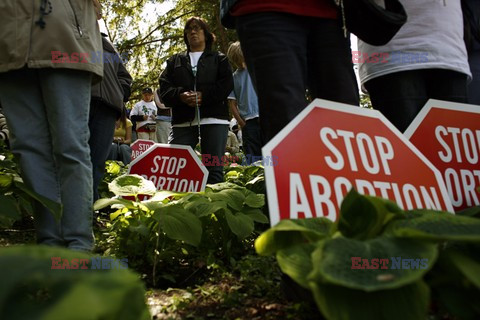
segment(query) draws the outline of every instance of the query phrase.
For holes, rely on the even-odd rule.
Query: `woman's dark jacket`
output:
[[[160,77],[160,96],[166,107],[172,108],[172,124],[178,124],[192,121],[195,116],[195,109],[180,101],[180,94],[187,91],[198,91],[202,93],[202,103],[200,107],[200,118],[205,118],[209,117],[227,120],[229,120],[228,107],[226,101],[228,96],[233,89],[233,84],[232,71],[227,58],[224,54],[214,51],[205,51],[201,56],[198,62],[196,78],[193,73],[188,52],[184,52],[174,55],[167,60],[167,66]]]

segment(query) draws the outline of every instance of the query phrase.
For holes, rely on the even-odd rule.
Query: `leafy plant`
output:
[[[265,194],[266,192],[265,184],[264,167],[260,165],[256,166],[242,166],[239,165],[235,166],[229,166],[225,167],[225,181],[233,183],[246,188],[256,193]]]
[[[328,319],[425,319],[430,303],[439,301],[445,308],[444,312],[466,319],[474,319],[480,316],[479,306],[468,302],[480,297],[480,219],[427,210],[402,211],[395,203],[383,199],[360,195],[352,189],[343,201],[339,220],[335,223],[325,218],[297,220],[283,220],[260,236],[255,243],[256,251],[262,255],[275,254],[281,270],[302,287],[310,290],[323,316]],[[459,292],[465,301],[450,293]]]
[[[164,191],[156,193],[151,199],[139,203],[137,195],[151,193],[152,183],[138,176],[128,175],[114,179],[110,185],[110,190],[118,195],[134,196],[135,201],[119,198],[101,199],[94,204],[96,210],[111,206],[118,209],[110,215],[109,236],[106,240],[107,252],[122,257],[126,257],[132,262],[132,266],[141,272],[151,275],[154,285],[158,278],[174,282],[183,276],[179,271],[182,267],[191,273],[204,266],[216,263],[232,263],[253,247],[253,240],[259,233],[256,224],[268,224],[268,218],[261,212],[265,203],[264,194],[257,194],[245,188],[228,182],[214,185],[208,185],[204,193],[179,193]],[[146,267],[153,267],[151,272]]]
[[[38,194],[26,186],[19,174],[19,169],[11,152],[6,149],[2,142],[0,142],[0,228],[6,228],[11,227],[14,222],[21,219],[22,215],[33,215],[33,201],[36,201],[48,208],[52,213],[56,219],[60,219],[62,212],[62,205]]]
[[[0,318],[5,319],[113,319],[151,319],[145,302],[143,285],[136,275],[128,270],[116,269],[105,270],[91,269],[91,261],[88,265],[88,269],[52,269],[52,257],[60,257],[69,261],[73,259],[92,259],[91,255],[59,248],[42,246],[22,246],[4,248],[0,250],[0,280],[2,287],[0,294]]]

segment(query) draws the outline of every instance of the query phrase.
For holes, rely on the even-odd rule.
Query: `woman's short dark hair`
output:
[[[212,48],[212,46],[216,39],[214,34],[209,31],[209,28],[207,24],[202,18],[198,17],[190,17],[186,22],[183,33],[184,37],[184,41],[187,47],[188,51],[190,51],[190,46],[188,42],[187,35],[187,28],[194,22],[195,22],[202,28],[204,32],[206,45],[205,46],[205,50],[209,52]]]

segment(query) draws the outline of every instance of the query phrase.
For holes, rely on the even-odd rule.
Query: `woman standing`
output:
[[[224,54],[212,50],[212,45],[215,39],[214,35],[209,31],[206,23],[200,17],[193,17],[187,20],[184,30],[184,40],[188,51],[176,54],[169,58],[165,69],[160,78],[160,96],[166,106],[172,108],[172,130],[169,140],[170,144],[190,145],[194,149],[200,139],[202,154],[208,154],[213,160],[211,165],[207,167],[209,172],[208,183],[217,183],[223,181],[223,169],[219,160],[224,155],[229,125],[228,107],[226,103],[227,98],[233,87],[232,73],[228,60]]]

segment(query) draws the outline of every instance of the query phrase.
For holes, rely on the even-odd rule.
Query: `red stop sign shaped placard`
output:
[[[437,168],[443,175],[447,190],[455,211],[459,211],[466,208],[480,205],[480,193],[478,189],[480,185],[480,106],[433,100],[429,101],[406,130],[405,135]]]
[[[180,192],[195,192],[204,191],[208,175],[208,171],[198,158],[190,146],[161,144],[154,144],[131,163],[128,173],[141,175],[146,179],[152,181],[158,190],[166,190]]]
[[[380,112],[324,100],[316,99],[293,120],[262,149],[263,156],[276,157],[278,165],[265,167],[270,216],[272,226],[280,220],[310,217],[326,217],[332,220],[337,220],[341,201],[351,187],[355,187],[359,193],[382,197],[395,201],[403,209],[426,208],[453,211],[441,174]]]
[[[132,153],[131,155],[131,159],[134,160],[135,159],[147,150],[153,145],[155,144],[155,142],[151,140],[137,139],[136,141],[131,144]]]

